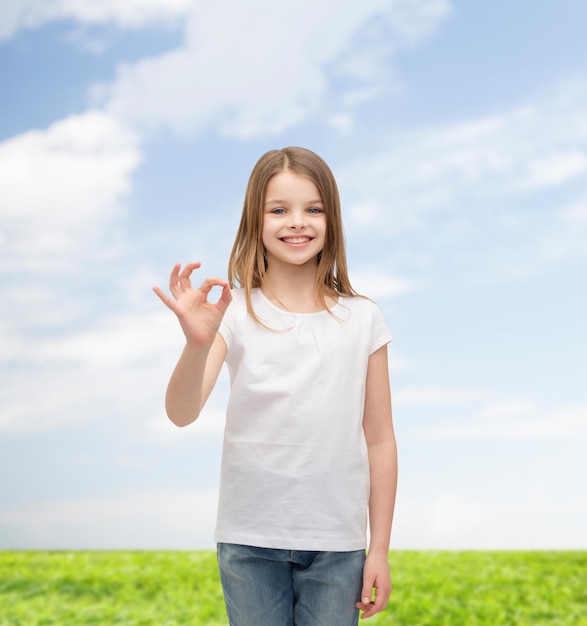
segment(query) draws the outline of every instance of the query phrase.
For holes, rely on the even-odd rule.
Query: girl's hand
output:
[[[190,277],[192,272],[200,267],[201,262],[189,263],[182,269],[179,263],[175,265],[171,273],[169,286],[173,299],[166,294],[158,287],[153,288],[154,292],[168,308],[176,314],[188,344],[200,347],[209,347],[214,341],[223,316],[232,298],[228,283],[218,278],[207,278],[198,289],[192,287]],[[214,286],[222,286],[222,294],[217,303],[208,302],[208,295]]]
[[[388,559],[386,554],[379,558],[374,554],[369,553],[366,560],[363,571],[363,578],[362,601],[355,604],[363,613],[360,619],[366,619],[384,610],[388,603],[392,588]],[[373,590],[375,591],[373,600],[372,598]]]

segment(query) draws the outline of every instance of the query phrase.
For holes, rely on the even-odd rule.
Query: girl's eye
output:
[[[271,212],[277,215],[281,215],[285,214],[285,209],[281,208],[276,208]]]
[[[308,212],[311,214],[318,214],[323,212],[323,209],[322,209],[318,207],[312,207],[308,209]]]

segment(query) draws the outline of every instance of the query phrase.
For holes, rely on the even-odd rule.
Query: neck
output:
[[[292,312],[316,312],[324,309],[320,303],[315,290],[315,280],[317,268],[317,264],[306,264],[302,266],[283,266],[276,264],[268,268],[261,288],[265,296],[269,298],[276,306]]]

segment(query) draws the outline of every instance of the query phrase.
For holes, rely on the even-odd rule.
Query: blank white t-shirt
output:
[[[392,339],[379,306],[368,299],[342,296],[330,312],[294,314],[276,307],[257,289],[252,292],[253,308],[268,329],[256,323],[247,312],[244,289],[233,289],[233,297],[219,330],[227,345],[226,361],[231,382],[223,449],[219,504],[215,541],[261,547],[298,550],[346,551],[365,549],[369,492],[369,469],[366,445],[362,425],[368,357]]]

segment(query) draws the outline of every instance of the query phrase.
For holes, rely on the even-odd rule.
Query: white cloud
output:
[[[217,502],[217,492],[199,492],[195,490],[174,492],[129,494],[122,497],[48,501],[4,507],[0,514],[0,535],[2,539],[2,548],[19,549],[165,549],[212,548]]]
[[[396,515],[394,521],[393,544],[407,547],[414,546],[421,546],[425,549],[444,548],[450,548],[453,541],[460,547],[467,546],[467,541],[462,538],[472,533],[485,523],[490,512],[490,504],[482,501],[474,502],[453,491],[446,491],[424,501],[398,496]]]
[[[394,399],[399,405],[406,406],[419,406],[442,405],[475,403],[487,399],[490,393],[484,390],[468,389],[450,389],[437,387],[423,388],[414,388],[404,387],[395,394]]]
[[[388,68],[383,69],[382,59],[388,61],[391,50],[387,42],[417,41],[430,32],[450,10],[446,0],[369,0],[342,4],[333,0],[302,0],[294,4],[276,4],[267,0],[255,0],[243,4],[220,0],[214,3],[195,3],[188,19],[184,46],[156,57],[121,66],[114,84],[95,86],[94,97],[115,114],[147,128],[168,127],[179,133],[196,133],[211,125],[224,135],[248,137],[278,133],[323,110],[333,93],[330,77],[336,76],[344,87],[336,93],[337,120],[347,122],[349,111],[339,111],[340,104],[358,92],[374,95],[387,82]],[[347,61],[360,51],[364,54],[368,53],[361,66],[361,72],[352,71]]]
[[[199,491],[193,490],[131,494],[119,497],[49,501],[13,505],[0,511],[0,535],[4,549],[212,549],[217,501],[217,491]],[[582,521],[587,513],[584,499],[566,495],[551,495],[547,498],[533,492],[523,499],[499,498],[483,495],[481,491],[475,497],[455,490],[444,489],[434,496],[422,499],[400,495],[397,502],[391,549],[585,549],[585,537]]]
[[[165,368],[165,364],[148,363],[143,367],[119,367],[114,361],[110,369],[95,370],[74,365],[64,365],[58,362],[49,362],[40,367],[28,364],[13,368],[3,373],[4,384],[0,392],[0,438],[20,437],[33,433],[40,433],[64,427],[77,426],[90,422],[116,418],[121,426],[139,418],[146,420],[153,414],[162,414],[166,379],[172,366],[170,359]]]
[[[104,321],[90,320],[91,327],[74,330],[65,327],[56,337],[56,331],[39,337],[26,321],[5,335],[9,340],[6,351],[2,352],[2,363],[7,369],[4,375],[5,384],[0,391],[0,436],[6,437],[49,430],[59,427],[102,419],[107,415],[116,415],[121,424],[140,416],[141,423],[148,422],[149,416],[162,415],[165,385],[182,345],[181,333],[171,313],[161,312],[149,314],[142,311],[133,315],[129,314],[112,317]],[[18,368],[10,368],[10,364],[19,364]]]
[[[352,235],[354,244],[370,245],[368,240],[376,235],[378,242],[389,241],[389,246],[374,246],[371,256],[384,249],[394,265],[413,269],[417,284],[430,284],[442,267],[441,281],[476,286],[523,280],[537,276],[554,267],[563,267],[587,259],[584,180],[587,176],[587,80],[577,80],[559,85],[527,106],[454,125],[388,134],[383,137],[385,148],[371,156],[337,167],[337,173],[344,186],[346,228]]]
[[[483,494],[484,487],[479,484],[476,495],[444,488],[433,496],[422,499],[402,495],[398,498],[392,538],[392,548],[438,549],[483,549],[487,550],[522,549],[585,549],[586,544],[583,523],[587,512],[584,498],[578,498],[576,494],[549,494],[545,498],[543,485],[542,491],[527,493],[517,499],[510,496],[497,497]]]
[[[585,259],[587,235],[587,196],[583,195],[556,210],[553,220],[538,243],[536,254],[540,258],[562,262],[580,261]]]
[[[110,21],[126,28],[137,28],[150,23],[160,23],[166,20],[173,20],[185,15],[195,0],[30,0],[2,0],[2,20],[0,20],[0,41],[15,36],[20,30],[37,28],[49,22],[60,20],[72,20],[81,24],[102,24]]]
[[[113,313],[103,320],[92,318],[83,324],[77,318],[73,324],[67,320],[59,319],[53,332],[38,333],[35,328],[35,315],[19,324],[18,315],[10,322],[0,323],[0,367],[4,367],[3,384],[0,388],[0,438],[17,437],[102,420],[114,415],[119,429],[130,428],[135,435],[144,441],[168,444],[183,440],[205,437],[221,440],[228,389],[227,373],[222,370],[216,386],[196,424],[182,430],[170,423],[164,416],[164,396],[167,382],[184,343],[184,339],[174,315],[166,309],[153,313],[140,309],[134,313]]]
[[[483,280],[497,281],[532,278],[554,266],[568,268],[577,263],[583,264],[587,259],[587,248],[584,243],[587,239],[587,198],[583,195],[566,203],[552,202],[548,208],[541,212],[520,211],[519,216],[509,215],[504,216],[504,233],[495,233],[495,237],[502,234],[499,246],[485,246],[484,258],[481,259],[481,267],[472,264],[473,271],[469,280],[477,284]]]
[[[389,19],[393,25],[396,32],[401,35],[403,39],[413,43],[419,42],[423,37],[428,35],[437,28],[439,21],[445,18],[451,11],[451,6],[448,0],[395,0],[397,1],[389,3],[393,10],[389,15]]]
[[[527,162],[524,173],[518,183],[521,190],[530,190],[538,188],[559,185],[576,178],[587,173],[587,153],[583,150],[572,148],[556,150],[538,158],[530,158]]]
[[[532,418],[532,413],[536,413],[538,408],[534,403],[526,401],[518,401],[514,400],[512,401],[501,402],[486,406],[481,410],[480,414],[483,419],[492,420],[506,420],[513,419],[530,415]]]
[[[332,115],[328,121],[329,125],[337,130],[342,133],[347,133],[352,129],[353,125],[353,117],[346,113],[338,113],[333,115]]]
[[[573,202],[568,205],[561,208],[557,213],[558,219],[575,227],[585,227],[587,224],[587,196],[585,196]]]
[[[102,322],[97,321],[90,329],[71,333],[62,338],[48,338],[38,343],[26,356],[30,362],[72,363],[84,368],[103,369],[111,369],[114,363],[121,369],[156,358],[170,349],[174,344],[180,345],[178,328],[171,313],[164,311],[160,313],[148,314],[121,314]]]
[[[405,278],[395,276],[390,273],[383,273],[380,267],[376,267],[362,266],[359,270],[350,272],[350,278],[354,289],[359,293],[364,294],[377,301],[381,301],[388,298],[397,296],[413,290],[417,287],[414,282]]]
[[[423,440],[453,441],[468,440],[499,441],[567,441],[587,440],[587,405],[575,405],[549,410],[541,409],[528,402],[510,402],[487,405],[472,413],[466,421],[444,421],[442,425],[426,426],[410,432],[408,436],[412,439]]]
[[[71,270],[73,263],[96,251],[93,246],[102,239],[107,227],[111,228],[124,211],[123,201],[132,189],[131,177],[141,158],[137,137],[112,116],[101,111],[90,111],[57,122],[45,130],[32,130],[3,142],[0,148],[0,271],[33,269],[39,273],[54,270]]]
[[[576,181],[587,173],[587,82],[576,81],[561,86],[552,94],[538,99],[533,105],[451,126],[430,128],[396,135],[387,142],[392,148],[348,165],[340,175],[346,180],[355,182],[351,188],[350,217],[356,228],[384,230],[393,233],[425,228],[430,215],[439,213],[453,218],[455,207],[461,211],[460,216],[474,217],[476,211],[488,209],[479,199],[499,198],[494,214],[499,215],[504,195],[512,198]]]

